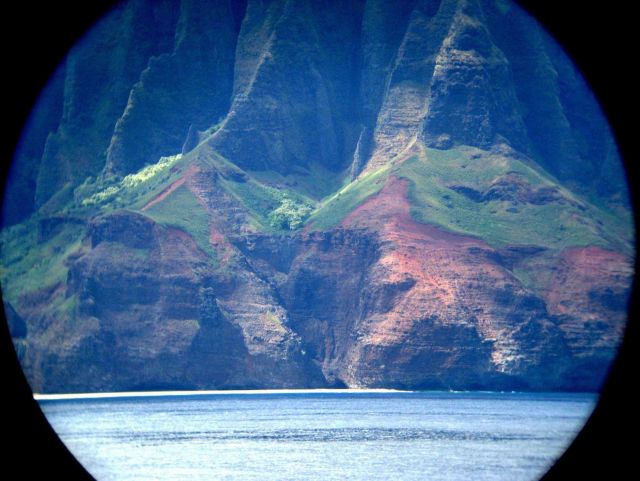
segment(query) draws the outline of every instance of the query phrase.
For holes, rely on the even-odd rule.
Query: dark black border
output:
[[[3,73],[3,132],[0,186],[3,186],[12,156],[23,127],[40,92],[59,63],[70,48],[92,24],[116,3],[112,0],[91,0],[83,2],[58,1],[54,2],[7,2],[0,8]],[[8,331],[3,309],[0,309],[0,385],[2,389],[1,402],[0,433],[2,444],[0,451],[0,477],[4,479],[41,480],[54,478],[68,481],[94,480],[69,452],[46,421],[35,401],[17,360]]]
[[[637,62],[636,18],[631,3],[622,1],[592,2],[565,0],[519,0],[520,4],[532,13],[562,45],[578,65],[595,92],[612,126],[626,166],[636,205],[638,183],[637,168],[633,161],[638,158],[637,122],[633,117],[637,104],[638,78],[632,68]],[[116,2],[108,0],[92,0],[88,2],[16,2],[1,9],[4,26],[1,30],[4,65],[3,88],[5,93],[1,171],[3,179],[21,130],[34,102],[53,70],[73,43],[105,12]],[[632,448],[638,422],[634,384],[639,378],[633,367],[638,365],[638,304],[634,289],[627,332],[621,349],[594,414],[574,443],[543,480],[628,479],[639,470]],[[31,392],[18,365],[5,323],[0,324],[0,363],[3,406],[1,422],[3,443],[1,473],[19,473],[19,479],[43,479],[53,475],[69,481],[92,479],[60,443],[31,397]]]
[[[533,14],[560,43],[572,58],[588,81],[611,125],[627,171],[635,216],[635,226],[638,233],[638,160],[638,121],[634,117],[638,104],[638,77],[633,70],[638,58],[637,16],[633,12],[632,4],[619,0],[604,2],[591,2],[568,0],[519,0],[520,4]],[[617,358],[612,367],[596,409],[584,428],[567,451],[542,480],[618,480],[635,479],[639,468],[635,437],[638,424],[638,404],[635,386],[639,378],[636,366],[640,366],[638,342],[639,305],[638,298],[638,282],[634,281],[626,333]],[[637,258],[634,271],[638,272]]]

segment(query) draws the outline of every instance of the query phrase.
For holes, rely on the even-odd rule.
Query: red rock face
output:
[[[525,288],[511,270],[513,262],[480,240],[443,231],[435,227],[417,223],[411,219],[405,181],[391,178],[381,192],[356,209],[342,222],[345,229],[363,229],[376,234],[378,249],[376,260],[367,266],[359,301],[349,308],[357,321],[345,321],[354,331],[348,344],[334,354],[338,362],[324,359],[324,365],[336,370],[340,379],[349,385],[362,386],[378,385],[446,387],[493,386],[504,383],[525,384],[529,387],[560,386],[575,368],[576,358],[591,359],[611,356],[625,322],[624,304],[631,274],[629,260],[616,253],[594,248],[569,250],[550,260],[554,274],[554,282],[562,282],[563,289],[550,288],[541,292]],[[606,316],[608,320],[605,338],[594,344],[584,327],[598,316]],[[575,299],[570,308],[572,315],[559,316],[559,299]],[[594,389],[602,379],[602,371],[582,383]],[[599,252],[584,264],[579,262],[579,253]],[[333,351],[324,347],[325,356]],[[337,338],[335,328],[331,339]]]
[[[180,181],[196,195],[211,217],[210,240],[222,260],[216,267],[186,232],[157,224],[140,213],[118,212],[92,221],[84,246],[71,258],[67,284],[35,294],[20,307],[31,332],[21,346],[22,362],[36,390],[121,390],[160,387],[186,388],[338,386],[461,389],[598,389],[620,339],[626,318],[626,301],[632,273],[629,258],[597,247],[573,248],[558,253],[531,247],[494,248],[479,239],[443,231],[434,226],[417,223],[411,218],[406,181],[391,176],[382,190],[348,215],[337,229],[286,235],[247,232],[235,202],[211,182],[211,174],[194,168]],[[73,323],[43,314],[46,305],[65,299],[78,299]],[[525,286],[514,273],[524,269],[535,282]],[[222,222],[235,212],[236,222]],[[49,343],[53,336],[64,342]],[[67,372],[77,373],[70,382]]]
[[[454,234],[411,220],[406,182],[392,177],[381,191],[352,212],[338,229],[327,232],[310,232],[284,240],[261,234],[235,240],[253,271],[273,286],[289,316],[289,327],[300,335],[306,353],[320,365],[327,382],[358,386],[464,388],[597,389],[603,378],[605,366],[612,357],[625,318],[617,303],[625,303],[631,272],[628,258],[599,248],[605,257],[591,260],[599,268],[584,266],[582,281],[571,283],[571,268],[565,259],[576,257],[572,252],[550,253],[541,248],[513,247],[497,250],[478,239]],[[549,297],[552,288],[525,287],[514,273],[514,267],[528,268],[532,276],[566,275],[567,295],[590,300],[573,304],[571,317],[559,315]],[[610,319],[610,343],[592,343],[589,332],[575,329],[571,338],[571,323],[583,324],[593,316],[595,302],[599,303],[596,311]],[[605,289],[604,294],[596,294],[599,284]],[[583,350],[586,344],[593,347],[588,353]]]
[[[587,357],[600,350],[615,350],[622,336],[627,314],[626,289],[633,272],[630,260],[623,255],[597,247],[570,248],[564,251],[552,275],[544,297],[550,314],[562,319],[561,327],[569,345],[578,357]]]
[[[489,364],[488,345],[483,345],[479,330],[483,328],[487,334],[492,330],[491,323],[476,320],[471,312],[461,308],[460,301],[471,280],[493,280],[492,284],[505,282],[504,275],[493,266],[469,259],[468,248],[488,248],[484,243],[475,239],[448,233],[431,226],[418,224],[411,219],[406,194],[406,181],[391,178],[380,194],[366,202],[346,218],[343,225],[364,227],[379,232],[382,256],[369,273],[374,286],[370,295],[373,301],[367,321],[360,334],[360,341],[350,354],[351,369],[347,373],[352,383],[359,384],[362,373],[378,383],[384,382],[391,372],[391,377],[399,375],[403,370],[412,371],[411,378],[428,378],[448,367],[464,368],[458,364],[469,360],[452,346],[452,336],[463,336],[476,345],[477,351],[474,362],[479,361],[481,366]],[[433,351],[433,359],[417,370],[404,368],[429,351]],[[391,359],[385,359],[387,351],[398,351]],[[383,358],[377,362],[373,358],[377,356]],[[371,370],[375,366],[380,367],[380,371]],[[469,363],[465,367],[475,371]]]

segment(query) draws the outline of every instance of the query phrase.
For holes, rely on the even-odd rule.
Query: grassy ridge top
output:
[[[216,254],[209,240],[209,217],[207,213],[197,200],[192,192],[182,185],[169,194],[164,200],[153,205],[144,211],[145,214],[156,222],[160,224],[179,229],[190,234],[200,249],[209,255],[211,259],[216,260]]]
[[[323,200],[309,217],[307,223],[311,228],[320,230],[335,227],[351,212],[367,199],[380,191],[390,175],[410,181],[408,195],[413,219],[418,222],[435,225],[448,231],[478,237],[497,247],[509,244],[534,245],[555,249],[578,246],[596,245],[632,254],[632,218],[612,213],[577,196],[526,159],[518,156],[463,146],[447,150],[424,148],[421,153],[397,165],[389,165],[364,175]]]
[[[77,188],[75,204],[83,208],[98,207],[102,212],[122,208],[138,209],[179,177],[189,163],[197,162],[202,168],[220,172],[220,186],[247,210],[254,229],[266,232],[289,232],[305,227],[317,230],[334,228],[353,210],[381,190],[390,175],[409,181],[409,197],[412,217],[418,222],[432,224],[449,231],[478,237],[495,246],[510,244],[530,244],[557,249],[573,246],[597,245],[629,253],[633,252],[631,218],[612,213],[575,195],[525,157],[512,153],[461,146],[447,150],[422,148],[420,154],[396,165],[390,163],[351,182],[346,182],[346,172],[336,173],[315,165],[286,175],[270,171],[245,171],[209,148],[203,147],[185,156],[164,157],[158,162],[124,178],[117,183],[86,190],[84,199],[78,199]],[[186,194],[177,192],[158,204],[151,212],[162,212],[162,223],[172,223],[197,237],[198,243],[204,245],[206,237],[194,227],[200,224],[207,225],[206,213],[201,206],[185,206],[183,201]],[[178,220],[182,206],[194,218],[187,223]]]
[[[631,215],[614,214],[575,195],[527,159],[514,154],[486,151],[469,147],[459,147],[448,150],[422,149],[421,153],[397,165],[389,164],[348,183],[346,173],[336,174],[318,166],[286,176],[267,171],[245,172],[215,152],[196,149],[188,155],[163,158],[157,163],[120,179],[89,179],[74,191],[74,195],[54,215],[74,222],[63,222],[54,234],[43,239],[38,237],[39,221],[51,216],[51,212],[40,212],[23,222],[0,233],[1,259],[0,277],[7,299],[13,299],[18,291],[33,291],[65,281],[67,270],[65,259],[80,248],[87,231],[82,223],[97,215],[103,215],[123,208],[140,212],[160,224],[180,229],[189,234],[215,264],[217,256],[209,240],[211,215],[186,186],[180,186],[161,201],[142,211],[144,206],[184,174],[188,166],[196,162],[201,169],[210,169],[218,173],[218,186],[246,210],[252,230],[270,233],[288,233],[304,228],[323,231],[338,226],[347,215],[381,190],[390,176],[407,180],[411,216],[417,222],[435,225],[445,230],[477,237],[497,247],[509,244],[535,245],[552,249],[594,245],[633,255],[633,231]]]
[[[550,177],[522,159],[499,153],[494,153],[468,147],[461,147],[449,150],[425,149],[424,155],[413,157],[394,169],[394,174],[410,181],[409,193],[412,217],[419,222],[436,225],[450,231],[476,236],[495,246],[510,244],[531,244],[556,249],[574,246],[597,245],[627,252],[632,250],[631,241],[633,234],[630,218],[622,218],[593,205],[575,195]]]
[[[308,223],[313,229],[318,230],[329,229],[335,227],[351,212],[364,202],[368,198],[378,193],[383,187],[387,178],[392,170],[390,165],[388,165],[359,178],[355,181],[350,183],[326,198],[320,203],[318,207],[309,217]]]

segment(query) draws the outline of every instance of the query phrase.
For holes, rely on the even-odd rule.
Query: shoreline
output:
[[[53,394],[48,394],[34,393],[33,398],[37,401],[58,400],[117,398],[158,397],[171,397],[205,395],[259,395],[282,394],[365,394],[388,393],[410,393],[414,391],[381,388],[359,389],[349,388],[341,389],[320,388],[316,389],[258,389],[236,390],[201,390],[179,391],[142,391],[120,392],[75,393]]]
[[[139,391],[117,392],[75,393],[46,394],[38,393],[33,393],[33,400],[40,401],[75,400],[92,399],[102,399],[164,397],[212,396],[244,395],[248,396],[255,395],[310,394],[386,394],[433,393],[458,394],[480,393],[489,394],[497,393],[502,394],[530,394],[534,392],[526,391],[485,391],[435,390],[431,391],[415,390],[405,390],[382,388],[329,388],[303,389],[260,389],[206,390],[164,391]],[[543,394],[562,394],[585,395],[599,397],[600,393],[594,392],[562,392],[550,391]],[[544,393],[535,391],[538,395]]]

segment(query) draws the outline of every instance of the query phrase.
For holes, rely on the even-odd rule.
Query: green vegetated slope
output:
[[[195,197],[193,193],[184,186],[180,186],[172,192],[164,199],[144,211],[144,213],[160,224],[179,229],[189,234],[194,240],[200,249],[205,252],[213,259],[215,259],[215,252],[209,241],[209,216],[204,208]]]
[[[82,211],[86,208],[85,215],[91,215],[97,212],[105,213],[120,208],[130,208],[139,209],[156,196],[165,188],[181,176],[185,168],[192,160],[189,156],[178,155],[162,157],[156,163],[147,165],[138,171],[120,178],[115,176],[94,178],[90,177],[74,191],[74,202],[67,208]]]
[[[356,180],[346,185],[342,188],[322,201],[316,211],[310,216],[309,221],[310,226],[314,229],[320,230],[332,228],[338,225],[348,214],[354,210],[368,198],[378,193],[383,187],[387,178],[395,169],[391,169],[391,165],[388,165],[361,177]]]
[[[508,244],[535,245],[553,248],[594,245],[625,251],[631,251],[628,227],[631,219],[622,218],[595,206],[574,194],[526,161],[505,154],[488,152],[469,147],[459,147],[448,150],[425,149],[425,155],[412,157],[394,170],[396,176],[410,180],[409,194],[413,219],[420,222],[433,224],[454,232],[476,236],[495,246]]]
[[[306,227],[316,230],[334,229],[351,212],[382,189],[390,176],[408,180],[411,216],[418,222],[435,225],[448,231],[478,237],[497,247],[504,245],[535,245],[555,249],[577,246],[595,245],[631,253],[632,247],[628,226],[631,221],[593,205],[575,195],[524,158],[467,147],[458,147],[447,150],[428,149],[398,165],[387,165],[347,183],[345,173],[334,173],[318,166],[286,176],[270,171],[246,172],[214,152],[193,152],[186,156],[163,157],[159,161],[121,179],[89,179],[75,190],[73,198],[62,210],[68,217],[87,220],[93,216],[125,208],[138,211],[157,222],[187,232],[215,264],[216,255],[209,241],[210,215],[186,186],[180,186],[163,199],[143,211],[143,207],[182,175],[190,163],[197,162],[202,168],[215,170],[219,175],[219,185],[248,211],[254,228],[264,232],[294,232]],[[79,248],[85,229],[78,223],[62,223],[56,234],[44,240],[37,240],[39,214],[3,232],[3,284],[10,302],[19,292],[32,292],[65,280],[67,270],[65,259]]]
[[[632,247],[628,228],[630,220],[589,203],[567,189],[523,158],[463,146],[447,150],[424,149],[424,154],[415,156],[396,166],[389,165],[361,177],[325,199],[310,216],[308,222],[313,229],[325,229],[335,227],[351,212],[366,199],[380,191],[389,175],[409,180],[409,197],[412,217],[418,222],[435,225],[448,231],[478,237],[497,247],[510,244],[533,245],[557,249],[566,247],[595,245],[631,253]]]
[[[13,304],[18,301],[18,296],[45,290],[66,282],[69,257],[77,254],[83,246],[82,241],[86,238],[88,223],[93,217],[106,214],[125,208],[136,210],[158,194],[179,176],[184,165],[179,155],[169,158],[161,158],[158,163],[147,166],[136,173],[121,178],[89,177],[79,186],[69,192],[56,208],[55,212],[50,212],[48,207],[41,209],[22,222],[4,229],[0,234],[0,254],[1,262],[0,281],[3,287],[3,298]],[[193,224],[203,223],[203,218],[182,213],[175,218],[194,218]],[[57,296],[49,306],[53,310],[57,309]],[[54,227],[47,228],[47,222]]]
[[[221,182],[226,191],[245,207],[252,217],[254,227],[265,232],[290,231],[300,228],[308,216],[314,209],[315,201],[294,190],[275,187],[249,178],[240,182],[226,179]]]
[[[221,175],[220,184],[224,190],[243,206],[249,212],[254,228],[266,232],[290,232],[302,228],[321,203],[323,198],[330,197],[346,183],[346,172],[335,172],[317,164],[301,167],[286,176],[273,170],[245,171],[215,152],[207,150],[203,162]],[[203,146],[203,150],[208,148]]]
[[[0,281],[3,287],[3,298],[12,303],[16,302],[19,297],[27,293],[53,288],[57,285],[66,282],[68,270],[66,261],[68,257],[79,250],[84,236],[84,228],[81,224],[64,222],[48,237],[43,239],[39,234],[38,219],[33,218],[4,230],[0,235],[0,255],[2,260],[0,272]],[[52,310],[57,306],[51,305]]]

